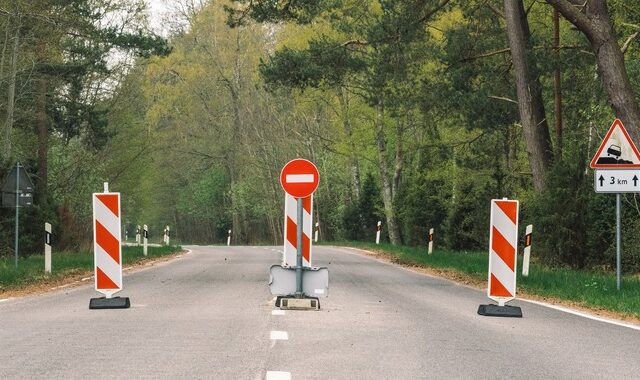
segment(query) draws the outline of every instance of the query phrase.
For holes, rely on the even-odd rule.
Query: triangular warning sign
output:
[[[590,166],[592,168],[636,168],[640,167],[640,153],[633,142],[620,120],[616,119],[608,131],[599,148],[591,161]]]

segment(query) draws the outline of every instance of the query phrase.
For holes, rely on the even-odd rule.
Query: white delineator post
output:
[[[145,224],[143,227],[143,252],[144,256],[147,256],[148,252],[148,226]]]
[[[432,227],[429,231],[428,244],[428,254],[432,254],[433,250],[433,236],[434,230]]]
[[[381,228],[382,222],[380,221],[377,222],[376,240],[376,244],[379,244],[380,242]]]
[[[166,245],[170,245],[170,228],[167,224],[166,229]]]
[[[501,200],[491,200],[490,233],[489,266],[488,281],[488,297],[502,306],[507,302],[515,298],[516,290],[516,262],[518,229],[518,216],[519,202],[516,200],[509,200],[505,198]]]
[[[316,243],[318,242],[319,230],[319,222],[316,222],[315,227],[314,238],[314,242]]]
[[[138,246],[141,242],[141,226],[139,225],[137,225],[136,234],[136,243]]]
[[[523,260],[523,264],[522,275],[526,277],[528,276],[529,272],[530,255],[532,239],[532,231],[533,225],[527,225],[525,235],[525,244]]]
[[[45,223],[45,272],[50,274],[52,270],[51,265],[51,237],[52,227],[50,223]]]
[[[229,230],[228,231],[227,246],[230,246],[231,241],[231,237],[232,231],[231,229]]]

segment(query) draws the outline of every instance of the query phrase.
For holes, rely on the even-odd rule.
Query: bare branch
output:
[[[510,102],[516,104],[518,104],[518,102],[512,99],[504,97],[494,96],[488,96],[488,98],[499,100],[504,100],[502,101]]]
[[[640,34],[640,31],[638,31],[629,36],[629,37],[623,45],[621,49],[622,53],[625,54],[629,47],[632,41],[637,38]]]
[[[573,2],[566,0],[545,0],[555,8],[570,22],[585,34],[591,41],[595,41],[598,37],[591,19],[580,11]]]

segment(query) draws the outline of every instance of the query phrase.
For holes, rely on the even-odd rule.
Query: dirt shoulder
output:
[[[368,250],[352,247],[340,247],[354,250],[362,254],[380,259],[384,261],[396,264],[412,271],[432,276],[448,279],[462,285],[481,290],[486,290],[487,283],[454,270],[450,269],[440,269],[424,266],[404,263],[395,256],[382,250]],[[598,308],[590,307],[580,303],[552,297],[546,297],[524,291],[518,290],[518,297],[519,299],[536,301],[567,308],[582,313],[607,319],[615,320],[635,325],[640,326],[640,318],[626,314],[614,312],[607,310]]]

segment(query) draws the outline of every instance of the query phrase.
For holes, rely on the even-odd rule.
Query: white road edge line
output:
[[[291,374],[290,372],[278,371],[267,371],[266,375],[265,380],[291,380]]]
[[[288,334],[286,331],[271,331],[270,334],[270,339],[273,340],[287,340],[289,339]]]
[[[275,316],[278,315],[276,316],[281,316],[285,315],[285,311],[284,310],[274,309],[276,310],[272,310],[271,314]]]
[[[622,327],[624,327],[640,331],[640,326],[638,326],[622,322],[604,318],[600,317],[584,312],[582,312],[556,305],[550,304],[543,302],[521,298],[517,298],[518,301],[522,301],[553,309],[585,318]]]
[[[515,301],[522,301],[553,309],[571,314],[600,322],[628,328],[635,330],[640,331],[640,326],[615,320],[600,317],[584,312],[582,312],[564,307],[524,298],[516,297]],[[420,274],[425,276],[439,279],[451,282],[457,285],[469,288],[474,290],[481,291],[486,294],[486,289],[480,289],[445,278],[436,276],[411,270],[410,268],[406,268],[398,264],[391,263],[375,257],[357,252],[358,251],[363,251],[375,254],[374,252],[368,251],[363,249],[350,247],[332,246],[326,246],[324,247],[341,249],[345,253],[362,257],[376,261],[381,263],[385,263],[410,272]]]

